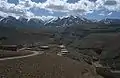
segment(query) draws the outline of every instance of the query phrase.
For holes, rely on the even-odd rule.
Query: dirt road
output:
[[[32,51],[30,51],[34,53],[28,55],[22,56],[10,57],[4,58],[0,58],[0,62],[2,60],[6,60],[15,59],[24,58],[34,56],[39,54],[43,54],[44,52]]]

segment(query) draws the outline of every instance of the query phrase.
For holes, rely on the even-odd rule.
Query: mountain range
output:
[[[85,24],[94,23],[109,24],[120,24],[120,19],[107,19],[109,18],[98,21],[94,21],[86,19],[86,18],[75,16],[62,17],[61,19],[61,17],[55,18],[53,18],[47,21],[43,21],[45,20],[35,18],[27,19],[23,17],[21,17],[17,19],[14,17],[10,16],[3,18],[5,17],[0,16],[0,25],[5,26],[10,26],[25,27],[37,27],[38,28],[44,26],[52,26],[61,27],[74,25]]]

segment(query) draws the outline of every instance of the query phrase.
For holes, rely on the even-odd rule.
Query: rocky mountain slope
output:
[[[59,27],[63,27],[75,25],[89,24],[93,23],[96,24],[120,24],[120,19],[102,19],[104,20],[93,22],[95,21],[89,20],[87,19],[82,17],[74,16],[60,17],[51,19],[47,21],[43,21],[45,20],[35,18],[27,19],[23,17],[19,17],[17,20],[15,17],[10,16],[3,18],[5,17],[0,16],[0,25],[5,26],[9,26],[24,27],[35,27],[39,28],[45,26],[50,26]]]

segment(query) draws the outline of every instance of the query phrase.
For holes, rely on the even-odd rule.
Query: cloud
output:
[[[64,12],[65,8],[65,7],[61,5],[60,5],[48,4],[50,5],[46,5],[45,8],[51,9],[56,11],[60,11],[63,10]]]
[[[106,15],[105,11],[103,11],[99,14],[97,15],[104,16]]]
[[[104,16],[111,16],[113,12],[107,12],[103,11],[99,14],[97,15]]]
[[[108,16],[112,15],[112,12],[110,12],[109,14],[108,12]]]
[[[90,0],[88,1],[96,2],[98,0]]]
[[[32,17],[30,16],[34,16],[35,15],[31,12],[29,10],[31,6],[31,3],[27,0],[20,0],[18,5],[16,5],[12,3],[8,3],[7,0],[1,0],[0,3],[0,12],[1,12],[7,16],[11,15],[16,17],[19,16],[23,16],[27,18]],[[2,15],[2,14],[1,13],[1,15]]]
[[[119,12],[120,10],[120,0],[116,0],[116,3],[111,3],[110,5],[110,3],[104,6],[105,8],[106,9],[110,11],[115,11]]]
[[[43,19],[41,20],[47,21],[54,18],[54,19],[58,17],[52,16],[46,16],[42,15],[44,16],[36,16],[33,18]]]
[[[109,0],[105,1],[104,5],[116,5],[118,3],[114,0]]]
[[[44,9],[48,11],[46,12],[52,13],[54,16],[54,12],[62,12],[69,15],[81,15],[85,14],[92,13],[95,11],[106,10],[112,12],[110,11],[115,11],[119,12],[120,10],[120,0],[78,0],[74,3],[68,3],[68,0],[42,0],[42,2],[39,2],[39,0],[34,1],[32,0],[19,0],[17,4],[12,3],[8,3],[7,0],[0,0],[0,15],[4,15],[8,16],[11,15],[16,17],[23,16],[27,18],[35,17],[38,18],[36,17],[40,17],[42,16],[37,16],[36,13],[32,12],[31,9],[33,8],[37,10]],[[99,15],[104,15],[104,13],[100,13]],[[47,16],[45,17],[52,17],[49,15]],[[109,15],[113,14],[111,13],[107,14]],[[43,15],[45,18],[44,14]]]

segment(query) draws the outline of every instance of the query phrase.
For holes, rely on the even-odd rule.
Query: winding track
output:
[[[31,54],[22,56],[10,57],[5,58],[1,58],[0,61],[2,60],[6,60],[15,59],[24,58],[33,56],[44,53],[44,52],[32,51],[30,51],[34,53]]]

